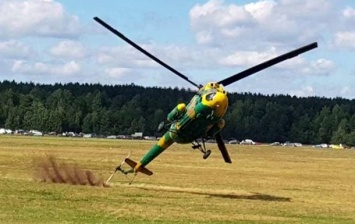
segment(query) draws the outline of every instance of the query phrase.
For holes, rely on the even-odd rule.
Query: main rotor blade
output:
[[[121,33],[115,29],[99,18],[98,17],[94,17],[93,19],[100,24],[110,31],[123,40],[141,52],[153,60],[172,72],[190,83],[198,88],[200,86],[190,80],[184,75],[165,63],[153,55],[151,54],[141,47],[126,37]]]
[[[318,46],[317,42],[315,42],[310,44],[294,50],[277,57],[264,62],[260,64],[248,69],[229,77],[217,83],[223,84],[225,86],[229,85],[233,83],[249,76],[262,70],[272,66],[285,60],[295,57],[300,54],[304,53],[318,47]]]
[[[215,135],[215,139],[216,139],[219,150],[220,150],[224,160],[227,163],[232,163],[231,159],[225,145],[221,136],[220,133],[218,133]]]

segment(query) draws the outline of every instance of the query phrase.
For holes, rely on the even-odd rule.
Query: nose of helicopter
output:
[[[203,96],[202,101],[203,104],[215,110],[215,115],[219,117],[221,117],[225,114],[228,104],[228,100],[227,95],[221,92],[212,92],[214,93],[209,93]]]

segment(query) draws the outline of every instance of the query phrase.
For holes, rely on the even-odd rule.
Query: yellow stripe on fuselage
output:
[[[164,134],[157,143],[158,146],[164,149],[165,149],[171,145],[171,141],[170,143],[168,139],[167,140]]]

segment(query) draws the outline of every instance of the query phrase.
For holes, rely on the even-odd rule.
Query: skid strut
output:
[[[128,180],[129,178],[127,176],[128,172],[125,171],[120,167],[126,163],[125,160],[130,157],[131,153],[131,151],[121,162],[115,169],[114,171],[106,181],[106,184],[109,184],[109,182],[117,171],[119,171],[123,173]],[[133,180],[129,182],[131,183],[129,184],[131,184]]]
[[[210,155],[211,154],[211,150],[206,150],[205,143],[204,139],[203,141],[202,139],[202,145],[196,141],[192,142],[192,147],[193,149],[197,149],[203,153],[203,159],[207,159]]]

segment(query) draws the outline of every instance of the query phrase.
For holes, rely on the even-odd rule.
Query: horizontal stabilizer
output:
[[[154,173],[153,172],[143,166],[140,166],[138,170],[138,172],[140,172],[149,176],[150,176]],[[138,163],[128,158],[126,158],[125,161],[130,167],[134,169],[136,166],[137,164]]]

